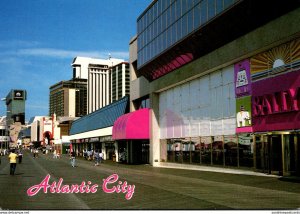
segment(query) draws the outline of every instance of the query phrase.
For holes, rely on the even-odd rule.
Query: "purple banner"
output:
[[[236,97],[239,97],[251,95],[251,84],[250,65],[250,61],[247,59],[235,64],[234,69],[235,90]]]

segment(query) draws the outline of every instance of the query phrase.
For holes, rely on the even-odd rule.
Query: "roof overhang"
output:
[[[130,140],[139,139],[149,139],[150,135],[150,123],[149,125],[150,119],[149,121],[150,115],[150,110],[149,108],[145,108],[124,115],[118,118],[115,122],[113,127],[112,136],[113,140],[123,140],[132,139]]]

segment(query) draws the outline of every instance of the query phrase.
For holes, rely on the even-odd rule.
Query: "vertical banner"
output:
[[[251,96],[244,96],[246,97],[237,98],[236,103],[236,121],[237,133],[242,132],[251,132],[252,130],[251,128],[249,129],[249,126],[250,128],[252,124],[251,111]],[[247,126],[248,128],[246,128]]]
[[[235,64],[234,69],[235,90],[235,93],[236,97],[248,96],[251,95],[251,84],[250,65],[250,61],[247,59]]]
[[[252,91],[251,82],[250,65],[250,61],[247,59],[235,64],[234,69],[235,92],[236,100],[236,133],[251,132],[252,132],[252,128],[251,107],[251,97]]]

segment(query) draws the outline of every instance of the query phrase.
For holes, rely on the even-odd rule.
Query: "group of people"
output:
[[[98,165],[102,162],[103,158],[103,153],[98,151],[97,149],[94,153],[94,151],[90,151],[84,150],[83,152],[83,156],[85,160],[90,160],[88,161],[94,160],[95,162],[95,166],[100,166]],[[70,155],[71,165],[73,167],[75,167],[76,154],[73,150],[71,153],[70,151]]]

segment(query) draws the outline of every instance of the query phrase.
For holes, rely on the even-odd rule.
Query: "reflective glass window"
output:
[[[171,9],[170,8],[166,11],[167,15],[166,19],[167,25],[168,28],[171,24]]]
[[[234,3],[234,0],[224,0],[224,9],[225,9]]]
[[[162,11],[162,9],[161,5],[163,0],[158,0],[157,3],[158,15],[160,15]]]
[[[188,33],[192,32],[194,29],[194,23],[193,14],[193,10],[189,11],[189,12],[187,16],[188,18],[188,23],[187,27]]]
[[[239,166],[252,167],[253,167],[253,137],[249,134],[241,134],[243,135],[238,135],[238,144],[239,152],[238,150],[239,162]]]
[[[157,12],[157,8],[158,6],[157,5],[159,4],[155,3],[153,7],[153,15],[154,19],[157,18],[158,14]]]
[[[176,41],[176,26],[174,23],[171,27],[172,40],[172,44],[174,44]]]
[[[162,30],[163,32],[166,28],[166,24],[167,22],[166,18],[167,20],[167,15],[165,11],[162,15],[162,23],[161,21],[162,26]]]
[[[182,14],[185,14],[187,11],[187,4],[186,0],[180,0],[182,1],[181,6],[182,4]]]
[[[193,9],[193,13],[194,15],[193,14],[194,24],[194,29],[197,29],[200,25],[200,4],[196,5]]]
[[[190,138],[186,138],[181,141],[182,153],[182,162],[185,163],[191,163],[191,153],[192,147],[190,142]]]
[[[216,136],[215,135],[214,140],[212,144],[212,154],[213,164],[216,165],[223,165],[223,157],[224,153],[223,146],[223,137],[221,136]]]
[[[195,138],[191,138],[191,159],[192,163],[200,163],[201,152],[200,154],[201,149],[200,138],[201,137],[193,137]]]
[[[191,10],[192,8],[193,6],[194,8],[194,0],[186,0],[187,2],[187,10]]]
[[[177,34],[177,41],[181,39],[182,37],[182,32],[181,19],[179,19],[176,23],[177,32],[176,36]]]
[[[238,155],[237,157],[238,149],[237,142],[237,138],[234,134],[233,136],[224,136],[224,146],[225,164],[227,166],[238,166],[237,161]]]
[[[167,34],[167,47],[170,47],[172,43],[172,31],[171,26],[169,29],[168,27]]]
[[[167,143],[167,161],[170,162],[175,162],[175,147],[176,149],[174,141],[170,140],[168,140]]]
[[[187,14],[183,16],[182,21],[182,37],[185,37],[187,34],[188,18],[188,15]]]
[[[215,6],[215,0],[209,0],[208,3],[208,20],[215,16],[215,8],[216,4]]]
[[[201,25],[202,25],[207,22],[207,0],[203,0],[200,4],[201,16]]]
[[[163,45],[163,49],[164,51],[167,47],[167,36],[166,31],[162,34]]]
[[[211,137],[201,137],[200,142],[201,140],[201,162],[202,164],[206,164],[210,165],[212,162],[211,163],[212,152],[211,154],[212,150],[212,142]]]
[[[177,0],[176,3],[176,12],[177,18],[181,17],[181,0]]]
[[[161,15],[157,20],[157,30],[158,34],[160,34],[162,29],[161,26]]]
[[[222,13],[223,7],[223,0],[216,0],[216,14],[220,13],[221,11]]]

